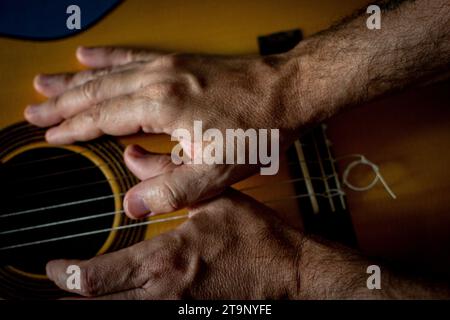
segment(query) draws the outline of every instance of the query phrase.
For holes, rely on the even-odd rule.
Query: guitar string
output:
[[[118,230],[128,228],[171,220],[175,218],[179,219],[187,217],[187,215],[182,215],[180,216],[148,221],[139,223],[111,228],[96,230],[53,238],[35,241],[12,245],[0,248],[0,251],[34,245],[63,240],[105,232],[109,232],[114,230]],[[336,196],[341,196],[346,194],[342,190],[334,189],[330,189],[325,193],[301,194],[274,199],[262,202],[267,204],[272,202],[311,196],[312,195],[325,197],[330,199]],[[77,221],[91,219],[95,218],[95,214],[94,216],[90,216],[65,220],[48,224],[41,225],[22,228],[22,230],[14,230],[8,233],[16,232],[51,226],[60,224],[76,222]],[[369,161],[362,155],[357,155],[360,159],[360,163],[367,164],[373,167],[376,173],[376,178],[381,180],[384,186],[389,193],[389,188],[383,181],[383,179],[379,172],[378,167]],[[351,165],[355,166],[359,162],[353,161],[346,171],[350,170]],[[102,216],[109,214],[117,214],[116,213],[108,213],[98,214]],[[372,183],[367,187],[371,188],[373,183]],[[395,195],[393,197],[395,200]]]
[[[53,238],[18,244],[0,248],[0,251],[34,245],[41,244],[97,234],[104,232],[110,232],[114,230],[119,230],[153,224],[177,219],[188,218],[187,214],[177,216],[136,223],[110,228],[96,230]],[[8,234],[22,231],[26,231],[39,228],[43,228],[85,220],[98,218],[109,215],[123,213],[123,210],[115,212],[107,212],[78,218],[70,219],[48,223],[36,226],[25,227],[2,232],[0,234]],[[100,167],[111,163],[104,163],[104,164],[69,170],[57,172],[52,174],[39,176],[28,179],[19,180],[19,182],[27,181],[77,171]],[[80,152],[74,152],[69,155],[65,155],[30,161],[23,163],[8,165],[8,167],[21,166],[28,164],[34,164],[38,162],[83,154],[92,150],[87,150]],[[8,213],[7,216],[22,214],[39,211],[50,210],[47,208],[56,208],[59,206],[68,206],[68,204],[61,204],[35,209],[23,210],[22,212]],[[314,195],[329,198],[336,196],[341,196],[345,193],[341,190],[334,189],[329,189],[327,193],[322,194],[318,193],[314,193]],[[307,193],[266,201],[264,203],[311,196],[312,194]],[[335,162],[341,159],[351,157],[359,157],[362,162],[365,158],[361,155],[350,155],[335,159],[320,159],[327,161]],[[128,175],[115,179],[107,179],[103,181],[75,186],[74,188],[112,180],[124,179],[132,176]],[[90,201],[94,198],[77,201],[79,203],[85,203]],[[97,202],[102,198],[119,196],[117,195],[109,195],[111,196],[97,197]],[[256,189],[268,184],[258,186],[250,187],[246,189]],[[59,188],[50,191],[66,190],[71,188]],[[292,182],[305,179],[299,178],[294,179],[290,179]],[[378,171],[377,175],[384,185],[383,177],[378,176]],[[307,163],[313,163],[310,161],[301,161]],[[290,182],[288,180],[277,183]],[[317,179],[325,179],[325,177],[321,177]],[[335,177],[334,174],[328,177]],[[6,217],[3,214],[0,218]],[[43,192],[48,193],[49,191]]]
[[[108,215],[119,213],[124,211],[120,211],[116,212],[110,212],[104,213],[78,218],[70,219],[48,223],[36,226],[25,227],[2,232],[0,234],[7,234],[41,228],[48,227],[80,221],[97,218]],[[85,235],[94,234],[98,232],[107,232],[106,228],[101,230],[91,231],[90,232],[66,236],[44,240],[33,241],[29,243],[21,244],[0,248],[0,250],[4,250],[8,249],[17,248],[34,244],[44,243],[71,238]],[[330,199],[335,196],[341,196],[344,194],[342,190],[336,190],[334,194],[330,191],[325,194],[320,194],[316,193],[315,196],[322,196]],[[277,199],[270,200],[265,202],[266,203],[288,199],[311,196],[311,194],[301,194]],[[365,160],[364,156],[360,155],[349,155],[341,158],[358,157],[362,160]],[[247,188],[248,189],[253,189],[265,186],[261,185]],[[305,180],[301,178],[295,179],[289,179],[292,181]],[[40,209],[32,209],[27,212],[36,211]],[[277,182],[280,183],[284,183],[290,180]],[[158,221],[152,220],[155,224]],[[118,196],[116,195],[112,195],[108,197],[114,196]],[[334,175],[329,176],[334,178]],[[84,201],[88,201],[86,198]],[[334,161],[338,161],[338,159]],[[134,225],[138,224],[131,224]]]
[[[14,180],[14,183],[20,183],[32,181],[51,177],[58,176],[58,175],[74,173],[76,172],[99,168],[111,166],[111,163],[107,162],[106,162],[99,165],[86,166],[84,167],[71,169],[62,171],[58,171],[53,173],[35,176],[27,178],[20,179]]]
[[[78,152],[70,150],[71,152],[70,154],[66,154],[62,155],[49,157],[40,159],[27,161],[16,163],[10,163],[6,162],[2,163],[4,165],[8,167],[8,168],[19,167],[26,165],[33,165],[40,162],[44,162],[62,158],[73,157],[78,155],[82,155],[86,153],[92,152],[92,150],[88,149],[80,152]],[[52,148],[50,145],[48,148]]]
[[[32,197],[39,195],[50,193],[75,189],[88,186],[92,186],[98,184],[107,182],[118,181],[136,178],[132,175],[125,175],[123,176],[119,176],[115,178],[106,179],[75,185],[65,187],[61,187],[32,193],[21,195],[17,196],[19,197],[14,197],[14,199],[22,199]]]
[[[99,165],[84,166],[86,167],[77,168],[66,170],[54,172],[47,174],[20,179],[14,180],[14,183],[20,182],[24,182],[51,177],[67,173],[77,172],[80,171],[92,169],[104,167],[106,167],[112,164],[111,162],[105,162]],[[288,162],[287,165],[289,166],[298,165],[298,162],[309,164],[316,164],[320,162],[318,161],[306,161],[302,160],[297,162]],[[323,159],[326,161],[333,161],[335,160],[329,159]]]
[[[110,179],[106,179],[78,185],[73,186],[56,188],[38,192],[22,195],[14,198],[17,199],[21,199],[43,194],[60,191],[74,189],[97,184],[105,182],[116,181],[120,181],[124,179],[130,178],[134,178],[134,176],[130,175],[126,175],[124,176],[120,176],[116,178]],[[355,154],[351,155],[345,156],[335,159],[326,159],[324,160],[331,161],[335,161],[333,162],[339,161],[346,158],[355,157],[362,157],[364,156],[358,154]],[[305,162],[308,163],[313,163],[311,162]]]
[[[95,201],[98,201],[118,196],[122,196],[126,193],[122,193],[118,194],[108,195],[96,197],[75,201],[65,203],[42,207],[25,210],[18,211],[14,212],[10,212],[3,214],[0,213],[0,219],[4,218],[23,214],[28,213],[36,212],[70,206],[74,205],[87,203]],[[340,157],[335,159],[335,161],[339,161],[343,159],[348,158],[355,157],[364,158],[364,156],[357,154],[352,154],[346,156]],[[296,178],[282,181],[278,181],[275,183],[287,183],[292,182],[303,181],[303,178]],[[93,182],[95,183],[106,182],[114,180],[120,180],[123,178],[131,178],[135,176],[128,175],[121,178],[120,177],[112,179],[106,179],[99,182]],[[259,185],[251,187],[247,187],[240,190],[244,191],[263,187],[268,184]],[[322,180],[322,177],[310,177],[311,180]],[[334,175],[330,175],[324,178],[328,179],[334,177]],[[42,193],[37,193],[30,194],[23,196],[31,196]],[[51,189],[50,191],[55,191],[55,189]],[[59,187],[56,191],[60,191]],[[85,184],[81,185],[85,187]]]
[[[27,227],[23,227],[0,232],[0,235],[4,235],[9,234],[26,231],[44,228],[49,227],[56,226],[64,224],[73,223],[88,220],[94,219],[117,214],[124,213],[125,213],[123,209],[119,211],[113,211],[90,215],[82,217],[76,218],[57,221],[38,225],[35,225]]]
[[[80,200],[69,202],[52,205],[48,206],[24,210],[8,213],[1,215],[1,212],[0,215],[0,219],[24,214],[55,209],[65,207],[88,203],[91,202],[99,201],[115,197],[119,197],[124,195],[127,193],[120,193],[118,194],[114,194],[96,197]]]
[[[90,215],[78,218],[74,218],[36,225],[8,230],[0,232],[0,235],[2,235],[20,232],[43,228],[56,226],[60,225],[65,224],[94,219],[116,214],[125,213],[124,209],[117,211],[113,211]],[[304,194],[300,194],[286,197],[263,201],[263,203],[270,203],[290,199],[293,197],[298,198],[310,196],[311,194],[306,193]],[[343,195],[343,192],[336,189],[332,189],[333,192],[327,193],[316,193],[313,195],[318,196],[327,197],[331,198],[337,195]]]
[[[135,223],[129,225],[125,225],[116,227],[100,229],[79,233],[57,237],[23,243],[0,247],[0,251],[15,249],[36,245],[65,240],[81,237],[103,233],[126,229],[143,226],[186,218],[189,218],[189,213],[180,215],[164,218]],[[295,199],[303,197],[308,197],[312,194],[300,194],[276,199],[265,201],[262,203],[269,203],[291,199]],[[339,190],[334,190],[335,193],[326,194],[316,193],[315,196],[331,197],[340,196],[344,193]]]
[[[29,242],[22,243],[3,247],[0,248],[0,252],[1,251],[26,247],[34,245],[42,244],[59,241],[82,237],[102,233],[127,229],[159,223],[175,220],[186,218],[188,217],[188,214],[181,215],[153,220],[146,221],[132,224],[128,225],[124,225],[116,227],[101,229],[79,233],[64,236]]]
[[[123,196],[127,193],[118,193],[120,194],[115,194],[96,197],[85,199],[69,202],[47,206],[19,211],[3,213],[0,213],[0,219],[10,217],[16,216],[29,213],[44,211],[49,210],[81,204],[92,202],[99,201],[110,198],[119,196]],[[246,187],[239,189],[239,191],[247,191],[262,188],[270,184],[281,184],[302,181],[306,180],[303,178],[291,178],[293,179],[282,180]],[[310,177],[311,180],[322,180],[322,177]],[[330,175],[325,178],[329,179],[334,176]],[[131,175],[126,177],[132,177]]]
[[[2,164],[10,168],[26,166],[30,166],[40,162],[44,162],[62,158],[74,157],[75,156],[82,155],[86,153],[92,152],[92,150],[88,149],[83,151],[77,152],[78,151],[69,150],[72,152],[69,154],[64,154],[57,156],[49,157],[35,160],[25,161],[17,163],[13,163],[3,162]]]
[[[63,158],[72,157],[85,154],[86,153],[93,152],[93,150],[87,149],[88,150],[81,151],[79,152],[70,150],[71,152],[70,154],[66,154],[62,155],[49,157],[40,159],[27,161],[16,163],[8,163],[8,161],[1,164],[8,166],[10,168],[14,167],[18,167],[26,165],[32,165],[36,163]],[[308,147],[308,145],[306,144],[300,144],[303,146]],[[54,147],[50,145],[46,148],[54,148]],[[323,159],[326,160],[334,160],[332,159]],[[288,163],[291,164],[296,164],[294,163]]]

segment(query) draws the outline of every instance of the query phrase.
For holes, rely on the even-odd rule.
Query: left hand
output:
[[[28,107],[25,111],[25,118],[32,124],[43,127],[50,127],[46,133],[47,142],[54,144],[68,144],[78,141],[88,141],[105,134],[123,136],[140,132],[173,134],[176,129],[185,129],[194,137],[194,121],[202,120],[203,130],[215,128],[225,135],[227,129],[279,129],[280,147],[282,152],[296,138],[299,128],[308,123],[313,117],[309,108],[298,107],[308,105],[306,95],[302,95],[302,104],[297,98],[296,80],[297,68],[290,56],[278,55],[269,57],[249,56],[224,57],[187,54],[161,54],[151,51],[101,47],[97,48],[80,48],[77,52],[78,60],[92,68],[77,73],[46,75],[35,77],[35,88],[49,98],[46,102]],[[140,218],[149,214],[172,212],[218,195],[227,187],[254,174],[262,163],[254,164],[230,164],[184,163],[177,166],[168,155],[150,155],[146,153],[145,158],[150,167],[158,168],[142,182],[130,190],[125,197],[124,208],[129,217]],[[191,156],[195,149],[192,138],[178,138],[185,154]],[[124,154],[127,165],[136,160],[136,148],[130,145]],[[238,148],[239,155],[246,159],[246,151]],[[254,144],[249,152],[258,151]],[[225,151],[222,157],[232,156]]]
[[[178,299],[183,298],[206,299],[263,299],[296,298],[298,291],[298,263],[297,259],[303,238],[299,232],[283,224],[269,208],[236,191],[228,189],[223,196],[202,205],[190,211],[191,217],[175,230],[119,251],[95,257],[87,261],[57,260],[49,262],[47,266],[47,275],[62,289],[68,291],[66,283],[67,277],[66,270],[69,265],[78,265],[81,270],[81,290],[72,290],[73,293],[98,299]]]

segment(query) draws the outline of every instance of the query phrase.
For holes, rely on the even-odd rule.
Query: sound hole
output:
[[[93,162],[83,155],[61,148],[53,148],[48,147],[32,149],[19,154],[0,166],[1,192],[0,227],[0,247],[11,246],[83,233],[94,230],[111,228],[113,224],[115,206],[113,197],[63,206],[58,206],[64,204],[112,195],[112,190],[108,179],[103,173]],[[93,256],[100,250],[109,236],[109,232],[9,249],[0,251],[1,266],[10,265],[22,271],[35,274],[45,274],[45,265],[49,260],[62,258],[69,259],[85,259]],[[90,216],[108,212],[112,214],[92,219],[82,219]],[[46,227],[42,225],[74,219],[75,221]],[[23,228],[27,230],[13,232]]]

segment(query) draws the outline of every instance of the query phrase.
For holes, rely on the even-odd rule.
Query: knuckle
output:
[[[176,188],[168,183],[164,183],[161,189],[161,194],[162,198],[166,200],[168,204],[171,208],[174,211],[179,209],[184,205],[186,198],[185,194],[181,189],[177,188]]]
[[[174,82],[169,82],[171,83],[167,83],[161,84],[159,89],[160,91],[160,95],[164,98],[175,98],[180,96],[181,94],[181,86],[178,84]]]
[[[202,80],[193,74],[191,73],[184,73],[182,76],[187,88],[189,88],[189,91],[194,94],[197,94],[202,92],[205,86],[205,85]]]
[[[85,83],[81,86],[81,93],[85,99],[89,100],[94,100],[94,102],[97,98],[97,94],[101,85],[101,80],[97,79],[99,80],[90,80]]]
[[[160,67],[171,69],[175,69],[183,66],[185,60],[184,59],[182,55],[178,54],[167,54],[169,55],[164,55],[160,57],[155,60],[155,64]]]
[[[135,61],[138,61],[143,59],[142,55],[143,57],[142,51],[134,49],[129,49],[131,50],[127,50],[125,54],[125,61],[128,63]]]
[[[64,100],[63,95],[59,95],[51,98],[48,102],[51,107],[56,110],[56,112],[65,118],[67,118],[66,115],[65,109],[63,105]]]
[[[148,98],[152,100],[166,101],[178,94],[179,94],[180,91],[177,84],[174,82],[162,82],[164,83],[159,83],[150,85],[146,87],[142,90],[142,95],[144,98]]]
[[[113,67],[112,66],[108,66],[100,69],[97,69],[87,70],[85,75],[84,76],[83,80],[86,81],[92,80],[93,79],[102,77],[112,73],[113,69]]]
[[[104,116],[104,114],[102,106],[99,104],[97,105],[95,105],[92,109],[87,112],[83,113],[84,120],[83,118],[82,120],[92,124],[99,125],[102,123]]]
[[[152,101],[157,101],[161,103],[165,106],[178,106],[184,97],[183,83],[174,82],[168,82],[153,84],[145,88],[142,92],[142,96],[151,100]]]
[[[82,270],[80,277],[81,294],[84,296],[89,296],[87,297],[94,296],[96,293],[95,282],[93,279],[95,275],[94,270],[90,267],[84,267]]]

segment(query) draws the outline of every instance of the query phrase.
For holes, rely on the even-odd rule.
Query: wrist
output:
[[[319,35],[305,40],[292,50],[286,54],[286,67],[296,70],[292,77],[291,85],[292,95],[296,102],[292,111],[295,117],[299,129],[315,125],[329,118],[348,106],[355,105],[366,99],[367,64],[356,51],[356,48],[349,48],[350,45],[342,41],[338,43],[330,40],[327,34]],[[342,51],[348,52],[343,55]]]
[[[371,263],[363,258],[352,250],[342,246],[331,243],[327,243],[306,237],[302,240],[297,266],[298,282],[297,286],[296,299],[378,299],[383,298],[381,290],[369,290],[367,287],[367,268]]]

